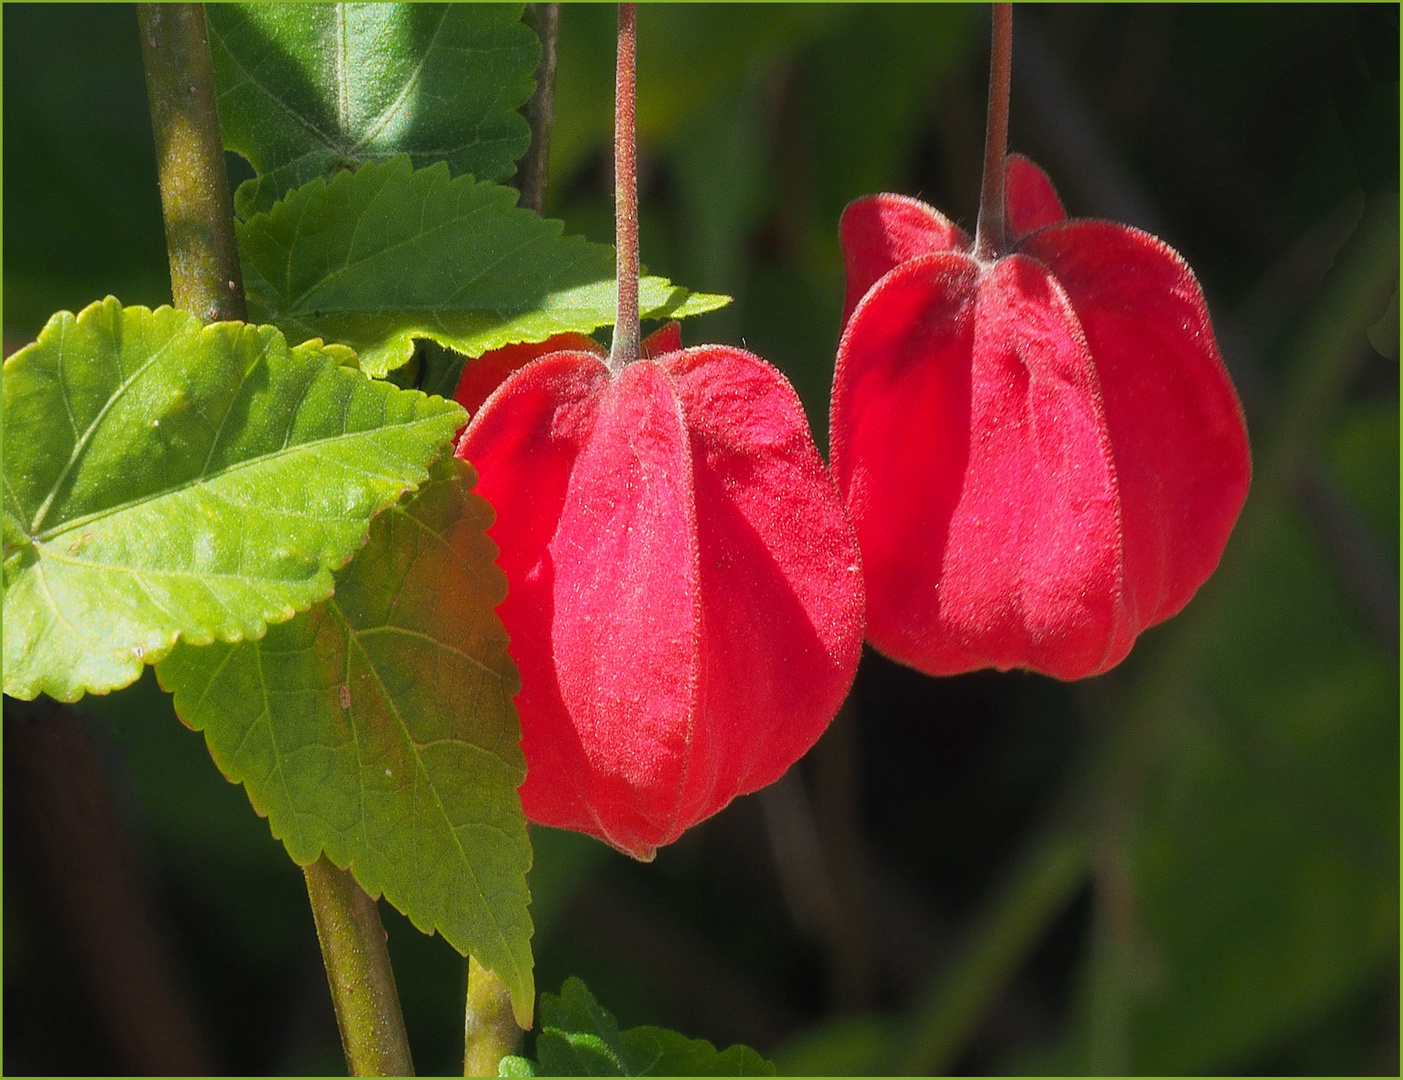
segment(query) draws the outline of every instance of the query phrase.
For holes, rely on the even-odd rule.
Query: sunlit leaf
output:
[[[423,480],[429,465],[465,417],[455,404],[374,382],[343,362],[354,359],[348,350],[316,341],[291,349],[274,327],[226,323],[207,326],[181,310],[123,307],[111,297],[80,312],[55,314],[36,342],[13,355],[4,365],[4,685],[6,693],[28,699],[42,692],[64,701],[125,686],[170,650],[177,637],[196,644],[251,638],[331,594],[333,573],[364,544],[369,519]]]
[[[516,1056],[504,1058],[498,1072],[502,1076],[775,1076],[775,1067],[750,1048],[738,1044],[720,1052],[707,1040],[695,1040],[670,1030],[649,1026],[637,1027],[621,1032],[614,1017],[596,1001],[581,979],[567,978],[559,996],[543,993],[541,1003],[542,1027],[537,1042],[538,1063]]]
[[[470,356],[516,341],[539,341],[563,331],[588,332],[613,322],[615,306],[614,249],[562,234],[563,225],[516,207],[514,190],[461,177],[451,180],[445,165],[414,171],[403,156],[300,188],[272,210],[239,226],[239,238],[251,316],[278,326],[293,339],[320,337],[352,345],[365,371],[380,376],[411,358],[414,338],[428,338]],[[640,304],[644,318],[678,318],[721,307],[729,298],[692,293],[656,276],[640,280]]]
[[[224,143],[251,161],[259,177],[240,186],[235,203],[241,216],[268,209],[284,192],[341,169],[407,152],[418,166],[445,161],[453,175],[469,173],[484,181],[509,177],[531,138],[528,123],[515,110],[529,98],[541,46],[520,20],[521,4],[367,4],[220,4],[207,7]]]
[[[533,994],[527,883],[532,852],[516,789],[526,773],[513,697],[520,684],[495,607],[506,595],[506,581],[485,531],[494,514],[484,500],[468,492],[476,477],[466,463],[446,457],[417,497],[374,520],[366,551],[338,575],[334,598],[253,641],[200,648],[179,646],[156,670],[184,722],[205,733],[212,757],[230,780],[241,784],[296,863],[307,865],[324,853],[375,897],[382,894],[422,930],[440,932],[459,952],[470,953],[507,983],[519,1021],[530,1024]]]

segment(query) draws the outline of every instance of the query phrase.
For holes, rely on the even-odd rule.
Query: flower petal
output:
[[[867,589],[869,640],[886,655],[931,672],[931,636],[939,617],[938,588],[950,519],[958,500],[969,454],[970,372],[978,265],[967,255],[939,254],[912,260],[889,273],[864,297],[848,323],[838,348],[830,420],[830,449],[833,471],[857,531]]]
[[[471,414],[475,414],[486,399],[509,374],[541,356],[558,351],[587,351],[605,355],[605,350],[591,338],[579,333],[567,332],[552,336],[543,342],[511,344],[488,352],[465,363],[455,395],[455,400]]]
[[[983,667],[1025,667],[1066,679],[1097,673],[1120,661],[1134,640],[1123,609],[1115,473],[1091,355],[1066,295],[1043,266],[1017,255],[1000,261],[981,276],[973,260],[939,255],[907,264],[883,279],[856,311],[839,349],[832,441],[835,469],[856,524],[867,576],[869,638],[882,652],[930,674],[951,674]]]
[[[1244,417],[1215,341],[1204,298],[1193,273],[1177,252],[1156,238],[1129,227],[1102,221],[1073,221],[1041,231],[1024,242],[1021,249],[1047,265],[1065,289],[1087,337],[1101,384],[1121,491],[1128,600],[1137,632],[1177,613],[1216,567],[1246,497],[1251,468]]]
[[[532,821],[603,835],[587,802],[589,766],[557,685],[551,633],[555,600],[555,564],[549,546],[558,529],[568,487],[580,451],[594,427],[599,395],[610,377],[603,362],[591,352],[553,353],[512,374],[471,419],[455,453],[478,467],[478,490],[498,512],[488,533],[500,548],[499,562],[508,577],[510,592],[498,611],[511,638],[510,652],[522,675],[522,689],[516,698],[529,771],[521,792],[525,811]]]
[[[690,437],[700,554],[703,619],[700,709],[682,809],[682,824],[689,825],[723,808],[731,799],[775,781],[819,738],[850,688],[860,656],[864,618],[863,585],[856,540],[835,485],[814,444],[799,398],[781,374],[758,357],[739,349],[712,344],[672,353],[664,364],[677,387]]]
[[[917,199],[896,194],[882,193],[859,198],[846,207],[840,220],[839,235],[844,257],[846,288],[843,322],[845,326],[860,299],[885,274],[903,262],[925,255],[965,250],[970,243],[967,235],[936,209]]]
[[[697,528],[689,445],[676,392],[662,369],[643,359],[624,368],[599,394],[595,423],[574,464],[550,554],[555,573],[551,637],[560,696],[587,761],[588,804],[599,826],[595,834],[641,858],[680,834],[679,805],[696,738],[700,607]]]
[[[681,325],[678,320],[671,320],[643,339],[640,345],[640,355],[646,359],[654,359],[682,348]]]
[[[1005,203],[1008,226],[1015,242],[1024,236],[1044,226],[1064,221],[1066,215],[1054,186],[1043,170],[1029,159],[1019,154],[1009,154],[1006,159],[1005,172]]]

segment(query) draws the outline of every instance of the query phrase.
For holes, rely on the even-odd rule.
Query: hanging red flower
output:
[[[517,698],[529,775],[520,793],[527,816],[535,822],[589,833],[641,859],[741,795],[773,782],[816,741],[839,707],[855,674],[863,632],[863,591],[856,544],[837,491],[813,443],[798,397],[780,373],[751,353],[721,345],[653,352],[681,340],[674,323],[643,343],[641,358],[613,372],[600,346],[545,354],[508,375],[475,413],[456,450],[481,474],[477,490],[498,510],[492,530],[511,589],[500,612],[524,683]]]
[[[884,654],[929,674],[946,675],[982,668],[1025,668],[1069,680],[1105,672],[1126,657],[1139,632],[1177,613],[1216,567],[1249,488],[1250,460],[1243,413],[1219,354],[1200,287],[1184,260],[1163,241],[1133,228],[1098,220],[1067,220],[1050,180],[1028,160],[1010,155],[1005,171],[1005,251],[977,258],[966,235],[936,210],[915,199],[880,193],[849,205],[839,226],[847,274],[847,300],[831,404],[831,463],[857,530],[868,585],[868,638]]]

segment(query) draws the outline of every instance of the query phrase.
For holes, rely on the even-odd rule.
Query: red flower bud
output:
[[[524,684],[517,698],[528,770],[521,800],[531,821],[590,833],[642,859],[736,797],[774,781],[817,740],[844,698],[856,670],[863,630],[863,590],[856,543],[834,484],[813,444],[798,398],[781,374],[751,353],[719,345],[681,349],[675,323],[644,343],[643,358],[612,374],[599,347],[544,355],[509,375],[474,415],[456,450],[480,470],[479,490],[499,512],[491,532],[511,589],[500,610]]]
[[[1162,241],[1130,227],[1097,220],[1066,220],[1055,191],[1040,168],[1014,155],[1006,163],[1006,218],[1012,252],[991,262],[975,260],[967,237],[936,210],[911,198],[881,193],[849,205],[839,226],[848,278],[846,321],[837,356],[831,412],[832,467],[857,529],[868,589],[868,637],[879,651],[930,674],[951,674],[986,667],[1031,669],[1069,680],[1105,672],[1126,657],[1138,633],[1178,612],[1215,568],[1246,496],[1251,462],[1242,410],[1218,352],[1201,290],[1185,261]]]

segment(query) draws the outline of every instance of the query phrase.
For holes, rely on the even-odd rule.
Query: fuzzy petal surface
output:
[[[1066,291],[1095,358],[1120,485],[1128,603],[1137,632],[1179,612],[1215,568],[1245,500],[1252,468],[1243,412],[1217,347],[1203,295],[1191,270],[1177,252],[1153,236],[1126,226],[1100,221],[1074,221],[1043,230],[1023,243],[1021,249],[1047,266]]]
[[[489,351],[465,363],[455,394],[455,400],[472,415],[476,413],[488,396],[512,373],[533,360],[550,353],[562,351],[586,351],[604,354],[603,348],[586,335],[571,332],[555,335],[542,342],[513,344]]]
[[[680,811],[685,775],[695,751],[701,622],[697,528],[689,444],[675,390],[663,370],[646,359],[627,366],[602,390],[595,425],[575,464],[550,553],[555,570],[552,640],[559,693],[589,765],[588,803],[608,841],[642,858],[681,832]]]
[[[859,536],[869,593],[868,636],[880,651],[929,674],[944,675],[986,667],[1025,667],[1070,680],[1103,670],[1121,659],[1133,641],[1123,609],[1118,504],[1111,448],[1092,356],[1067,297],[1044,267],[1016,255],[983,272],[966,256],[935,256],[911,261],[883,280],[861,303],[840,343],[833,407],[832,460]]]
[[[900,264],[914,258],[942,252],[964,251],[970,245],[969,237],[956,225],[934,208],[918,199],[896,194],[884,193],[859,198],[846,207],[840,220],[839,235],[844,257],[846,287],[843,321],[844,326],[860,300],[879,279]]]
[[[529,768],[521,793],[525,812],[532,821],[601,835],[585,797],[586,758],[557,686],[552,643],[556,571],[550,545],[557,530],[575,462],[594,425],[600,392],[610,379],[603,361],[591,351],[560,353],[543,358],[510,375],[472,418],[455,453],[475,464],[480,475],[477,490],[496,509],[496,521],[488,531],[501,550],[499,561],[509,580],[508,596],[498,611],[510,637],[510,651],[522,674],[522,689],[515,699],[522,723],[522,744]]]
[[[702,609],[701,680],[691,762],[684,789],[682,819],[688,825],[721,809],[736,795],[751,792],[778,779],[821,735],[852,685],[864,632],[864,594],[856,539],[834,483],[816,449],[797,393],[777,370],[749,352],[725,346],[701,346],[670,354],[663,362],[676,385],[690,439],[699,543]]]
[[[1005,165],[1005,202],[1007,223],[1012,236],[1016,240],[1045,226],[1065,221],[1066,215],[1054,186],[1044,171],[1030,160],[1019,154],[1008,154]]]

